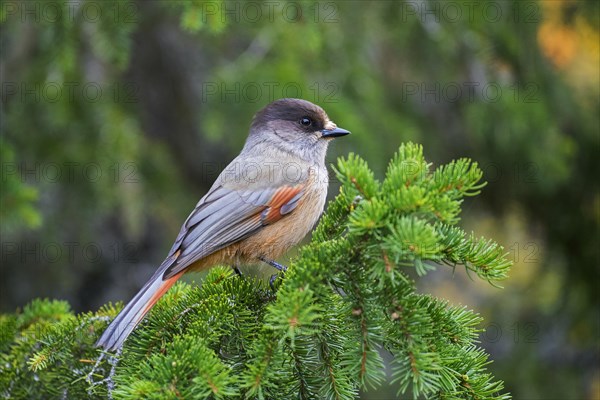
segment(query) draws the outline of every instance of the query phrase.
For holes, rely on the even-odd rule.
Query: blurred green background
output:
[[[443,267],[419,282],[420,290],[472,307],[486,318],[480,341],[495,361],[490,367],[516,399],[600,399],[600,363],[599,242],[600,201],[598,157],[600,153],[600,1],[321,1],[317,2],[141,1],[5,1],[0,5],[2,102],[1,117],[1,312],[13,312],[37,296],[67,299],[77,311],[95,309],[106,301],[128,300],[162,261],[186,216],[224,166],[241,150],[252,115],[265,104],[280,97],[300,97],[320,104],[338,124],[354,134],[332,144],[328,162],[353,150],[363,156],[380,176],[400,143],[410,140],[424,144],[427,158],[437,164],[465,155],[479,162],[489,183],[481,195],[464,204],[463,227],[501,242],[516,262],[503,291],[469,278],[463,270]],[[395,392],[384,388],[363,398],[393,398]],[[338,190],[332,181],[330,196]]]

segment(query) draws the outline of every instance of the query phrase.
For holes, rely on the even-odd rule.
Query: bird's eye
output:
[[[303,117],[300,121],[300,123],[304,126],[308,126],[312,125],[313,121],[309,118],[307,117]]]

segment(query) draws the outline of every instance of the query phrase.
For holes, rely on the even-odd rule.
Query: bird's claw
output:
[[[287,271],[287,267],[272,260],[267,259],[264,257],[259,257],[260,260],[270,265],[275,268],[283,274]],[[274,274],[270,277],[269,281],[269,285],[273,291],[275,290],[274,283],[278,276],[278,274]]]
[[[275,288],[274,283],[276,280],[278,276],[278,274],[272,274],[269,280],[269,285],[271,289],[271,290],[275,291]]]

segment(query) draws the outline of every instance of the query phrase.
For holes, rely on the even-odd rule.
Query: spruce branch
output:
[[[433,398],[508,399],[501,382],[487,372],[488,355],[476,345],[482,318],[466,308],[454,306],[431,295],[417,293],[410,271],[421,277],[440,265],[460,265],[494,285],[506,277],[511,263],[502,247],[491,240],[467,233],[457,225],[464,197],[478,194],[483,187],[481,170],[471,160],[461,159],[435,169],[425,160],[421,146],[410,143],[401,146],[389,165],[383,181],[378,181],[363,159],[353,154],[339,160],[335,170],[341,185],[339,194],[329,204],[309,244],[301,248],[274,290],[260,280],[235,276],[229,267],[212,268],[200,287],[178,283],[164,296],[126,342],[122,354],[109,356],[92,347],[105,325],[123,305],[107,305],[95,313],[73,314],[65,302],[35,300],[17,315],[1,315],[0,392],[6,397],[26,397],[32,393],[58,397],[131,399],[136,398],[298,398],[355,399],[359,391],[379,386],[386,380],[399,383],[399,395]],[[381,351],[387,351],[393,356],[391,377],[386,375]]]

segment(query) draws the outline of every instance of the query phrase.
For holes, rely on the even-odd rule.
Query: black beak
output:
[[[324,129],[320,132],[322,132],[322,137],[326,138],[330,138],[344,136],[350,134],[351,132],[347,130],[337,127],[333,129]]]

